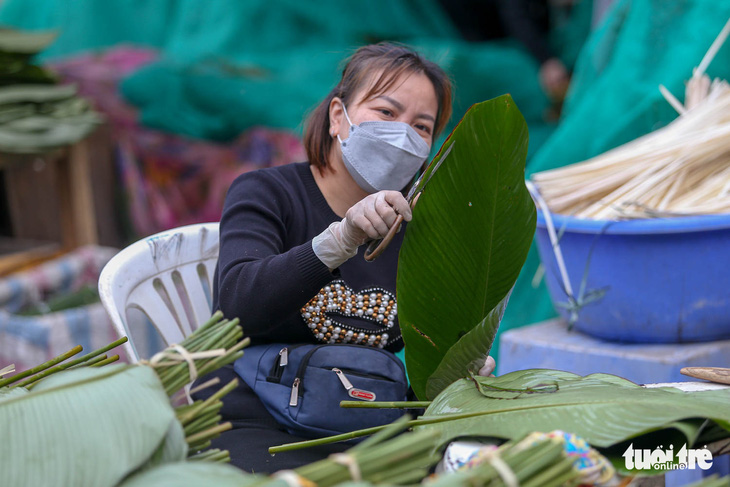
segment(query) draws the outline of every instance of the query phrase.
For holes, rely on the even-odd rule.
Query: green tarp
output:
[[[730,16],[730,2],[711,0],[619,0],[605,20],[589,39],[578,60],[560,125],[532,160],[529,169],[531,173],[577,162],[599,154],[663,126],[678,115],[664,99],[657,88],[662,83],[680,100],[684,100],[684,85]],[[712,77],[730,79],[730,43],[725,43],[706,72]]]
[[[619,0],[598,29],[591,34],[578,59],[559,126],[530,161],[527,168],[528,174],[585,160],[661,127],[678,116],[659,92],[658,85],[663,84],[680,100],[684,100],[684,85],[730,16],[730,2],[709,0]],[[555,315],[543,283],[537,291],[530,285],[540,262],[534,245],[518,280],[505,317],[500,328],[500,333],[514,327],[543,320]],[[712,78],[730,79],[730,42],[721,49],[707,71]]]
[[[140,108],[141,121],[147,126],[190,136],[225,141],[254,125],[285,128],[301,132],[303,115],[324,97],[338,79],[341,60],[362,44],[386,40],[403,42],[418,48],[450,72],[455,85],[455,111],[448,133],[470,105],[509,92],[526,118],[530,131],[530,155],[534,154],[555,127],[545,120],[549,104],[537,81],[538,64],[513,40],[469,44],[460,40],[456,30],[436,0],[376,0],[346,4],[341,1],[248,0],[244,1],[214,0],[73,0],[4,0],[0,6],[0,23],[27,29],[59,29],[60,37],[42,56],[45,61],[126,42],[156,48],[162,53],[159,62],[141,69],[122,83],[125,97]],[[535,265],[525,269],[512,295],[502,329],[527,324],[553,313],[545,289],[534,290],[530,284]],[[585,0],[576,5],[570,18],[557,18],[551,42],[569,67],[588,29],[592,2]],[[528,263],[537,261],[533,248]]]
[[[469,44],[461,41],[456,30],[436,0],[376,0],[344,5],[339,1],[248,0],[244,2],[179,0],[108,0],[102,3],[95,0],[5,0],[0,9],[0,23],[31,29],[59,28],[60,38],[42,55],[45,60],[124,42],[160,48],[161,61],[134,74],[122,84],[123,95],[141,109],[142,120],[147,126],[196,137],[225,141],[251,126],[260,125],[301,131],[303,114],[325,96],[339,77],[340,61],[362,44],[384,40],[403,42],[420,49],[451,72],[456,88],[455,123],[471,104],[509,92],[522,110],[534,134],[532,152],[553,128],[543,117],[550,104],[537,83],[537,63],[514,41]]]

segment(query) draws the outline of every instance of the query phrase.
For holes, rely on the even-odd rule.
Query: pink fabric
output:
[[[118,92],[119,82],[137,69],[157,59],[156,50],[121,45],[99,53],[87,54],[57,62],[51,66],[63,79],[79,84],[80,93],[93,101],[97,109],[106,116],[111,126],[116,147],[117,172],[125,198],[126,209],[135,236],[140,237],[185,224],[219,220],[226,191],[233,179],[247,171],[306,159],[301,140],[292,133],[259,127],[246,131],[230,144],[219,144],[144,128],[137,123],[137,111],[125,102]]]

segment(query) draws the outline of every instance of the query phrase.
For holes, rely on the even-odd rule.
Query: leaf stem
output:
[[[68,351],[44,363],[5,379],[0,380],[0,388],[25,378],[43,371],[54,366],[76,354],[80,353],[83,349],[79,344]]]
[[[113,342],[112,342],[105,346],[73,360],[53,366],[20,383],[13,386],[14,387],[24,387],[52,374],[60,371],[72,368],[87,361],[86,365],[92,365],[106,359],[106,355],[101,355],[102,354],[128,341],[127,337],[123,337]],[[104,358],[96,360],[100,355],[101,356]]]
[[[409,409],[426,408],[431,405],[431,401],[396,401],[388,402],[384,401],[380,402],[354,401],[340,401],[340,408],[362,408],[385,409]]]
[[[37,382],[46,377],[60,371],[74,368],[76,367],[70,367],[71,362],[65,364],[61,364],[34,375],[12,386],[13,387],[33,387]],[[88,366],[106,359],[106,355],[103,355],[88,361]],[[87,364],[77,364],[77,366],[85,365]]]
[[[192,407],[182,415],[177,418],[184,427],[189,422],[194,419],[199,412],[208,407],[234,389],[238,384],[238,379],[234,379],[205,400],[196,406]]]
[[[373,435],[369,438],[364,440],[360,443],[349,450],[350,452],[354,452],[374,446],[391,438],[408,429],[409,421],[413,419],[410,415],[406,414],[386,426],[380,431]]]
[[[104,354],[99,356],[95,357],[83,362],[73,364],[73,366],[70,362],[67,364],[61,364],[59,367],[65,366],[57,370],[68,370],[75,369],[83,367],[92,366],[106,359],[108,355]],[[64,367],[67,366],[69,367]]]
[[[190,423],[184,430],[186,436],[191,436],[212,426],[217,424],[222,419],[222,415],[211,415],[202,417]]]
[[[323,438],[291,443],[270,447],[267,451],[271,454],[273,454],[301,449],[311,447],[348,440],[377,433],[385,428],[385,426],[378,426]]]
[[[189,445],[191,445],[197,442],[208,440],[219,435],[219,434],[232,428],[232,424],[230,422],[226,422],[218,425],[185,438]]]
[[[230,461],[230,453],[226,450],[214,449],[210,449],[193,455],[188,457],[186,461],[198,461],[217,462],[221,462],[226,463]]]
[[[92,365],[94,367],[101,367],[117,361],[121,358],[116,354],[112,356],[100,361],[99,362]]]

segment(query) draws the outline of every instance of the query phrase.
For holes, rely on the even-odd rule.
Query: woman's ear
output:
[[[333,97],[329,105],[329,135],[334,138],[339,134],[342,139],[347,138],[348,132],[341,133],[340,130],[344,127],[343,118],[344,120],[343,101],[338,97]]]

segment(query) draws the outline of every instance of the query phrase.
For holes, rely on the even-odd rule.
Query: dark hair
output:
[[[346,106],[375,72],[382,71],[380,76],[365,95],[363,100],[367,100],[389,90],[402,74],[408,72],[425,74],[433,85],[438,100],[438,111],[433,136],[434,141],[451,117],[452,105],[451,83],[446,73],[436,64],[422,57],[417,53],[403,46],[390,43],[380,43],[359,48],[347,61],[340,81],[314,110],[307,119],[304,137],[304,144],[309,161],[323,172],[328,166],[327,158],[333,142],[330,134],[329,107],[333,97],[340,97]]]

